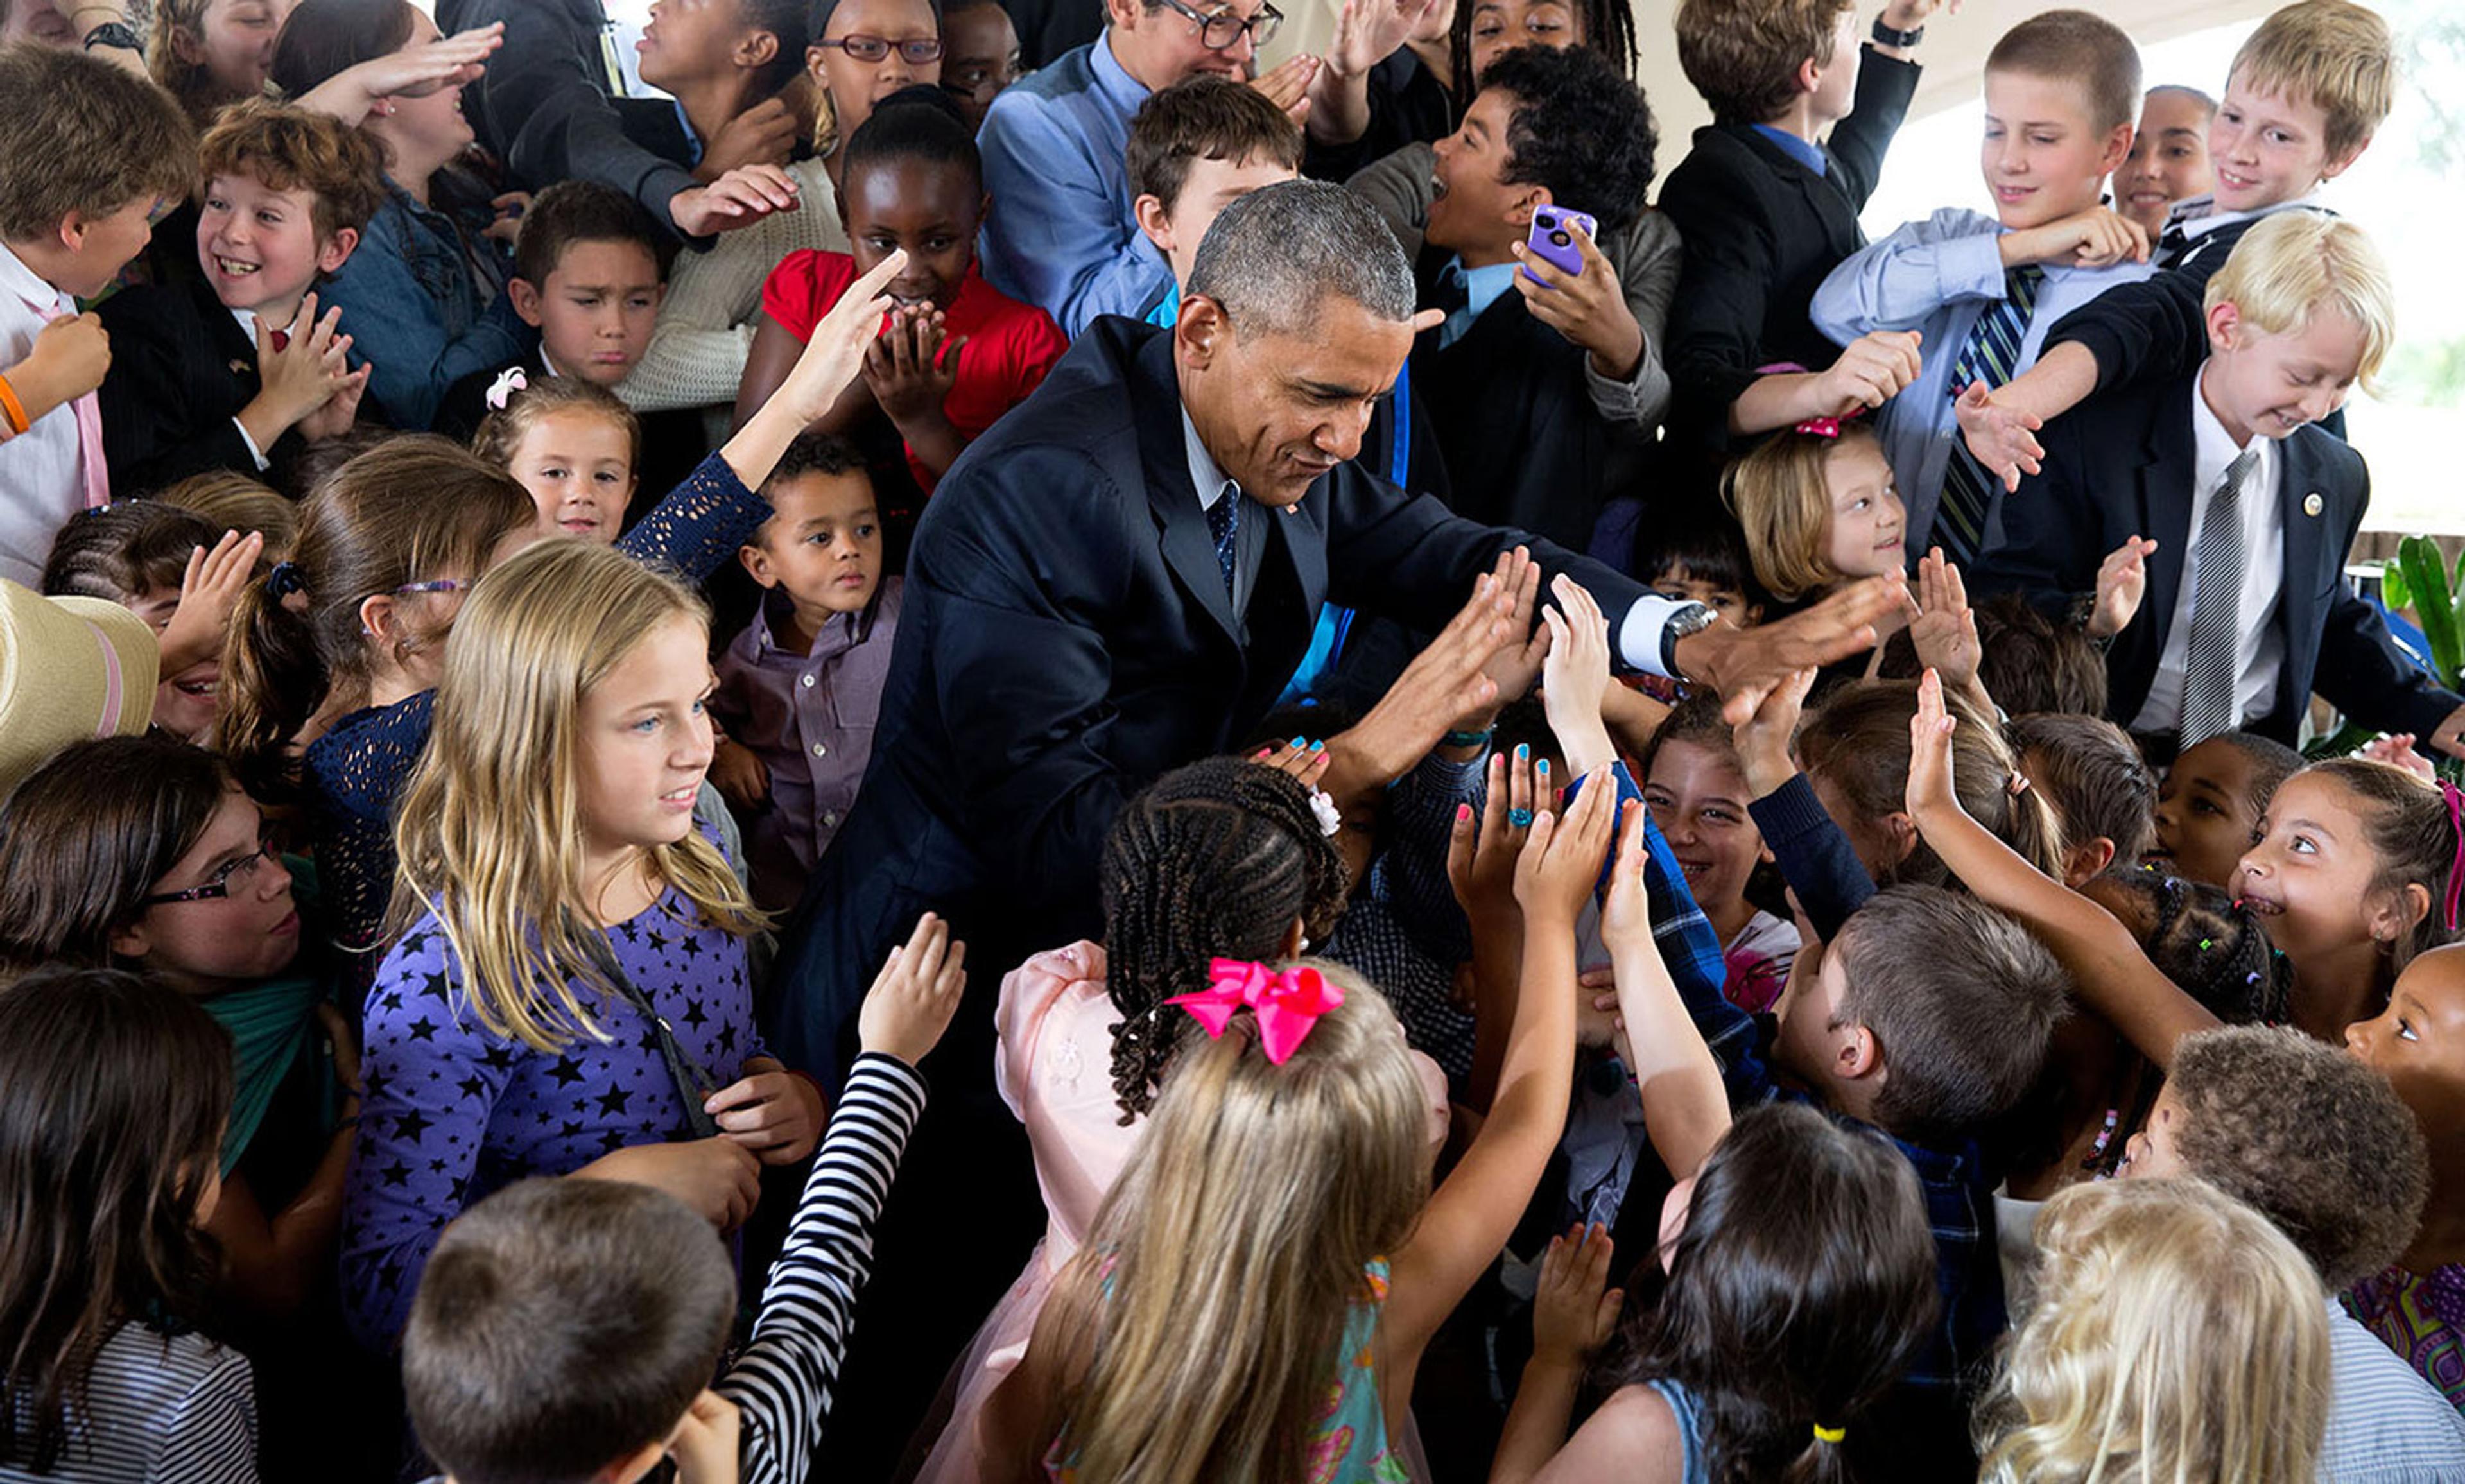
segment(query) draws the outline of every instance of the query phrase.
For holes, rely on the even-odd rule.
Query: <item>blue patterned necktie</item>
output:
[[[1228,596],[1233,591],[1240,507],[1244,499],[1237,486],[1228,481],[1215,502],[1206,513]]]
[[[2038,288],[2045,274],[2041,266],[2031,264],[2010,269],[2006,276],[2006,298],[1985,309],[1966,340],[1954,365],[1948,392],[1955,398],[1970,385],[1984,381],[1990,388],[2005,386],[2016,372]],[[1930,543],[1942,545],[1956,564],[1971,564],[1982,548],[1988,513],[1997,480],[1969,455],[1962,439],[1954,438]]]
[[[2203,515],[2191,547],[2193,601],[2187,642],[2180,717],[2181,746],[2187,749],[2205,740],[2236,729],[2240,721],[2238,703],[2240,617],[2239,600],[2244,569],[2242,490],[2257,458],[2256,449],[2247,449],[2229,465],[2217,492]]]

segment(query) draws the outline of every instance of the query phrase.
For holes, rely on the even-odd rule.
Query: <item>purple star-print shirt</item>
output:
[[[691,1138],[685,1108],[650,1022],[625,1001],[577,985],[574,991],[606,1039],[576,1038],[556,1054],[484,1030],[464,997],[461,966],[435,919],[420,920],[386,957],[366,1005],[366,1091],[356,1156],[347,1181],[340,1275],[347,1316],[364,1343],[386,1349],[399,1334],[424,1265],[444,1227],[467,1206],[522,1178],[567,1174],[618,1148]],[[700,920],[690,901],[672,889],[648,910],[607,933],[623,971],[673,1029],[678,1044],[712,1092],[740,1079],[746,1059],[768,1054],[757,1037],[744,942]]]

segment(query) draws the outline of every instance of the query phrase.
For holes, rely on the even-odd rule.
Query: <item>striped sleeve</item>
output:
[[[859,1290],[870,1269],[872,1229],[894,1180],[901,1151],[925,1104],[926,1082],[915,1070],[890,1056],[868,1052],[857,1057],[830,1120],[781,1255],[772,1267],[749,1344],[716,1388],[739,1406],[743,1416],[743,1476],[747,1484],[801,1484],[828,1417],[835,1377],[847,1346]]]
[[[150,1484],[256,1484],[257,1430],[251,1365],[237,1351],[218,1351],[210,1369],[162,1420],[162,1451],[145,1475]]]

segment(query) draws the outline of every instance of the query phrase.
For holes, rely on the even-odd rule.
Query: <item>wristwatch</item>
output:
[[[84,49],[89,51],[99,46],[140,52],[144,51],[144,43],[137,32],[123,21],[115,20],[99,25],[85,33],[82,44]]]
[[[1699,601],[1679,606],[1666,617],[1661,634],[1660,657],[1662,669],[1670,678],[1683,680],[1691,679],[1679,668],[1676,656],[1678,642],[1711,626],[1717,620],[1717,612],[1709,606]]]
[[[1881,16],[1877,15],[1871,32],[1872,39],[1877,44],[1901,49],[1914,48],[1922,38],[1925,28],[1921,25],[1909,31],[1901,31],[1889,27]]]

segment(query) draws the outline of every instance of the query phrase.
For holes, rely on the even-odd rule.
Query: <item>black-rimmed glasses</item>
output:
[[[1271,5],[1262,6],[1255,15],[1245,18],[1230,11],[1202,12],[1181,0],[1160,0],[1165,7],[1198,24],[1203,45],[1210,51],[1225,51],[1235,45],[1244,33],[1249,35],[1255,48],[1265,48],[1277,33],[1285,17]]]
[[[814,45],[840,49],[853,60],[867,64],[876,64],[885,60],[895,46],[904,61],[913,65],[922,66],[941,59],[944,54],[944,44],[938,38],[911,38],[895,42],[883,37],[862,34],[851,34],[841,38],[817,40]]]

